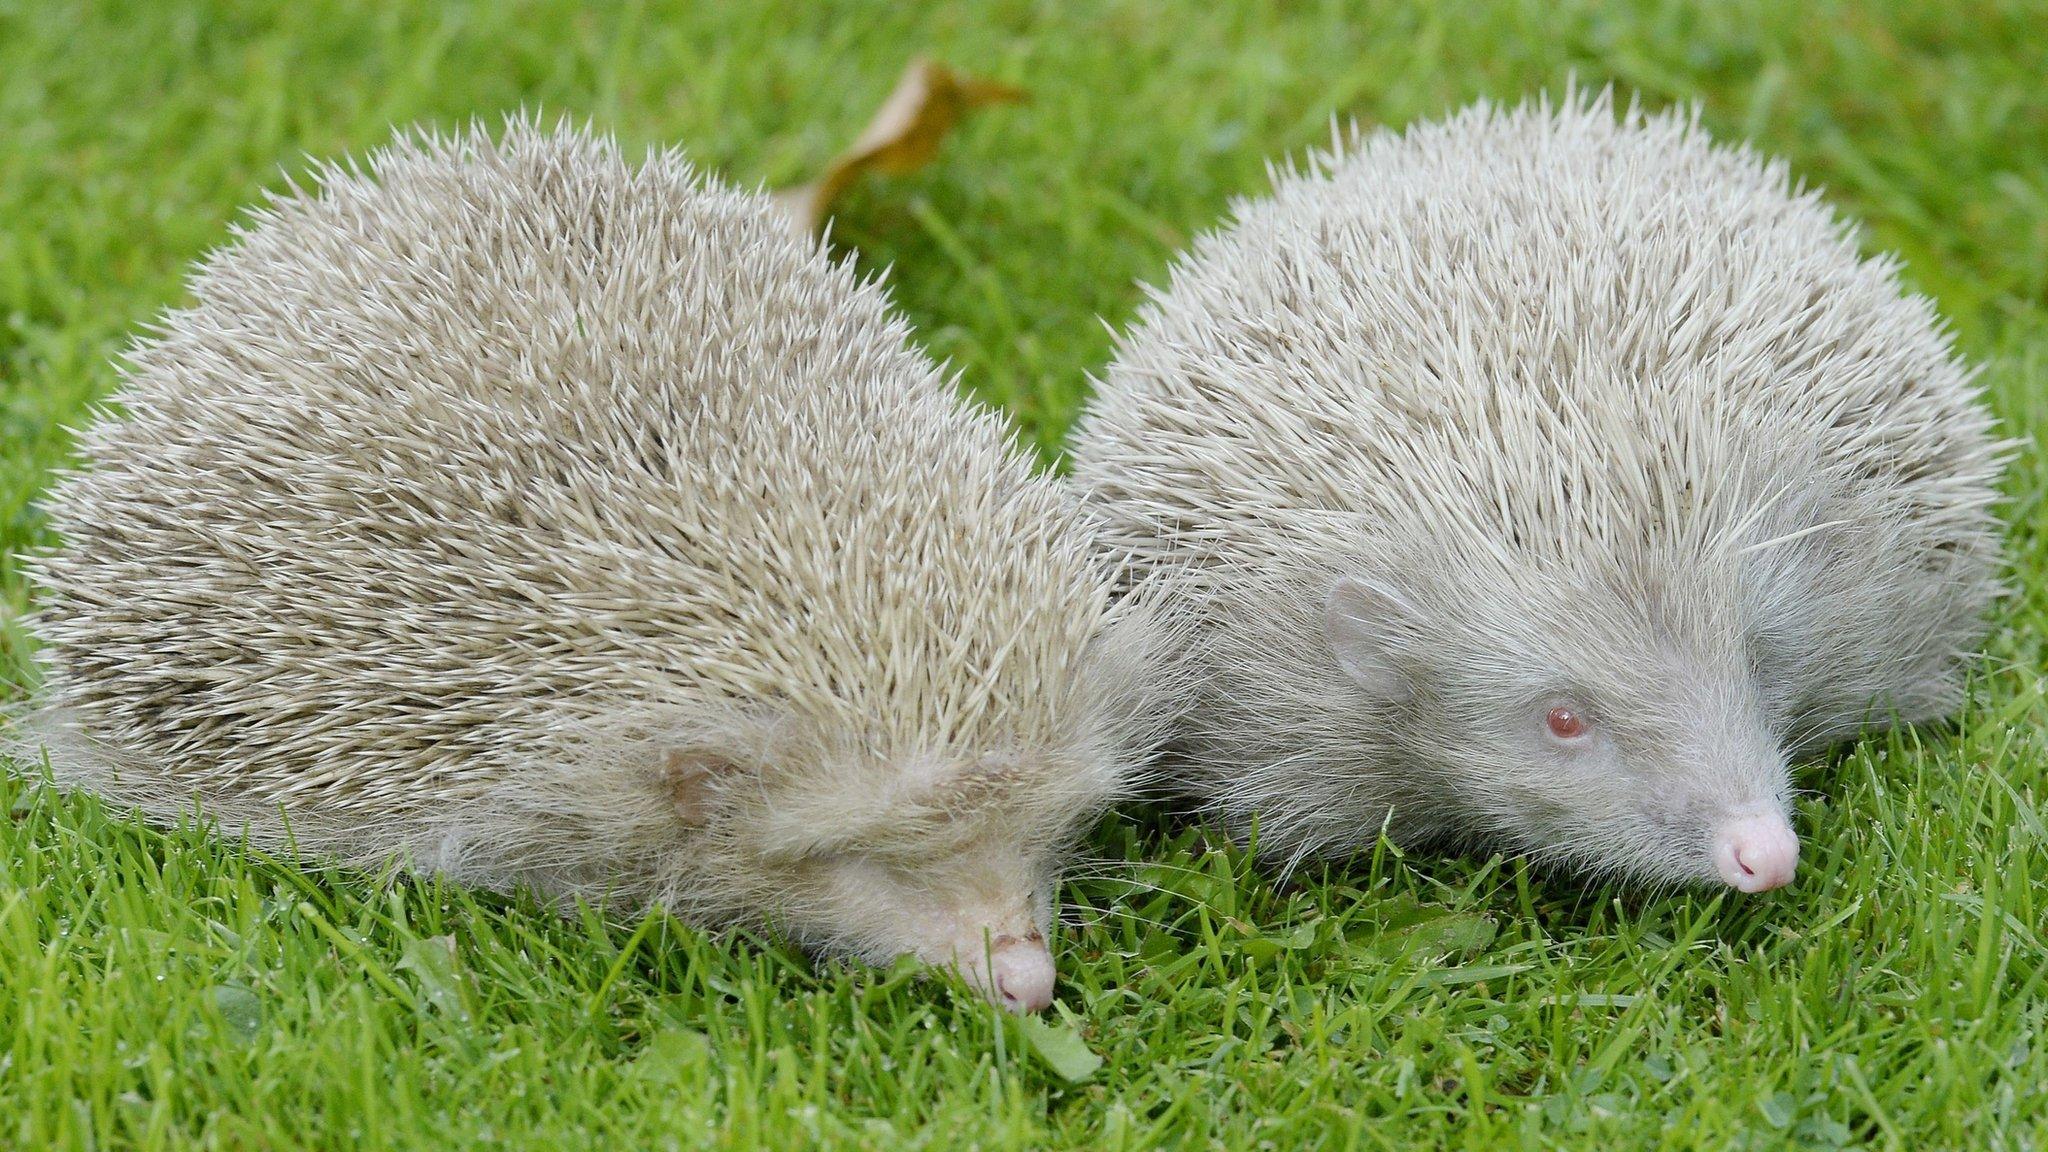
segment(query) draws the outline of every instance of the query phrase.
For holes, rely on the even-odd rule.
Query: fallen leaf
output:
[[[1303,923],[1284,933],[1269,935],[1258,935],[1248,932],[1253,938],[1244,941],[1238,945],[1240,951],[1255,961],[1264,962],[1270,960],[1284,950],[1301,950],[1313,947],[1317,938],[1317,924],[1312,921]]]
[[[711,1058],[711,1047],[708,1037],[702,1032],[684,1026],[660,1031],[648,1042],[628,1066],[627,1073],[631,1078],[666,1082],[676,1080],[684,1073],[701,1068]]]
[[[214,1005],[229,1033],[239,1042],[246,1043],[254,1039],[261,1029],[264,1016],[262,1004],[258,997],[249,989],[234,985],[220,985],[212,989]]]
[[[1079,1083],[1090,1078],[1103,1064],[1102,1057],[1093,1052],[1070,1021],[1063,1021],[1057,1025],[1049,1024],[1034,1015],[1018,1018],[1017,1023],[1036,1054],[1051,1070],[1069,1082]]]
[[[888,98],[852,145],[835,157],[818,180],[774,194],[799,233],[810,234],[822,227],[834,202],[858,177],[870,171],[899,174],[915,171],[931,161],[944,138],[973,109],[993,103],[1017,103],[1027,98],[1022,88],[967,76],[937,62],[922,57],[911,61]]]
[[[1375,934],[1351,943],[1351,952],[1379,964],[1408,958],[1452,958],[1481,954],[1493,941],[1499,928],[1490,918],[1475,912],[1461,911],[1441,906],[1408,903],[1393,904],[1383,912]]]
[[[468,1013],[463,993],[464,978],[458,966],[455,940],[452,935],[410,939],[395,970],[411,972],[426,1002],[436,1010],[459,1019],[467,1019]]]

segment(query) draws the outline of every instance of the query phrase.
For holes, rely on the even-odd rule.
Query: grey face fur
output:
[[[1663,612],[1638,591],[1524,571],[1499,575],[1512,594],[1479,601],[1454,589],[1410,584],[1402,593],[1350,576],[1335,583],[1326,606],[1325,630],[1335,661],[1358,689],[1354,707],[1381,725],[1389,761],[1408,759],[1410,778],[1434,782],[1427,795],[1392,802],[1396,824],[1426,835],[1472,837],[1547,859],[1655,877],[1715,878],[1711,852],[1721,827],[1742,816],[1783,814],[1791,787],[1777,721],[1745,653],[1735,605],[1703,611],[1700,601],[1687,599],[1681,612]]]
[[[1720,879],[1749,892],[1789,881],[1798,850],[1789,825],[1790,762],[1869,726],[1947,714],[1998,583],[1998,529],[1989,512],[2001,457],[1975,389],[1926,300],[1902,293],[1890,262],[1861,259],[1852,234],[1811,194],[1791,191],[1783,168],[1713,144],[1684,116],[1615,115],[1605,97],[1501,112],[1483,105],[1442,124],[1355,138],[1277,179],[1273,197],[1240,204],[1231,227],[1200,239],[1128,333],[1075,437],[1074,479],[1092,498],[1107,549],[1136,577],[1173,579],[1198,621],[1190,656],[1202,688],[1178,735],[1183,790],[1283,863],[1356,849],[1380,833],[1480,846],[1664,882]]]

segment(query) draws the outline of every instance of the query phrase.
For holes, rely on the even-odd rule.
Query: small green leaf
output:
[[[1287,933],[1276,938],[1283,948],[1291,950],[1299,950],[1309,948],[1315,944],[1317,936],[1317,925],[1313,921],[1300,924]]]
[[[1472,954],[1484,950],[1493,940],[1499,931],[1493,921],[1481,915],[1469,913],[1451,913],[1417,926],[1410,934],[1410,950],[1431,954]]]
[[[219,985],[212,990],[214,1005],[228,1031],[238,1042],[247,1043],[253,1040],[261,1030],[264,1014],[261,1002],[253,992],[246,988],[234,985]]]
[[[411,972],[424,1001],[438,1011],[456,1018],[467,1018],[462,975],[458,967],[454,937],[447,935],[409,940],[396,970]]]
[[[1038,1057],[1054,1072],[1069,1082],[1078,1083],[1089,1079],[1102,1065],[1103,1059],[1091,1050],[1070,1021],[1051,1024],[1036,1017],[1022,1017],[1018,1022],[1025,1037]]]
[[[711,1045],[708,1036],[695,1029],[676,1027],[662,1030],[646,1043],[627,1068],[626,1074],[633,1079],[667,1081],[676,1078],[677,1074],[701,1067],[710,1055]]]
[[[1410,957],[1436,957],[1469,956],[1483,952],[1495,939],[1499,929],[1494,921],[1479,913],[1454,911],[1443,907],[1419,906],[1396,909],[1387,917],[1379,934],[1352,946],[1380,962]]]

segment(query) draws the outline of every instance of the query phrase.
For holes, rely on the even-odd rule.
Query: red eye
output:
[[[1585,735],[1588,730],[1588,725],[1583,715],[1574,709],[1566,706],[1558,706],[1551,709],[1546,715],[1546,725],[1551,735],[1561,740],[1574,740]]]

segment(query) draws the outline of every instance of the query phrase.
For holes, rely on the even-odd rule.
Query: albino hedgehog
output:
[[[132,352],[121,407],[82,435],[83,470],[62,477],[47,501],[62,546],[40,561],[41,736],[58,780],[167,821],[200,804],[256,839],[359,862],[398,857],[467,882],[665,906],[699,925],[762,924],[820,952],[951,964],[1000,1003],[1035,1010],[1051,999],[1050,902],[1062,851],[1122,791],[1147,743],[1148,614],[1112,605],[1114,571],[1094,554],[1077,500],[1014,451],[998,418],[963,406],[874,285],[787,228],[767,199],[709,182],[672,152],[630,165],[609,139],[515,122],[501,137],[403,138],[362,167],[325,169],[319,191],[276,199],[195,275],[193,303]]]
[[[1074,471],[1132,574],[1177,578],[1194,613],[1198,696],[1177,736],[1182,787],[1228,825],[1287,862],[1348,851],[1377,837],[1474,845],[1663,883],[1719,879],[1747,893],[1788,883],[1796,867],[1788,762],[1870,726],[1940,717],[1959,704],[1962,672],[1999,585],[2000,539],[1990,510],[2004,450],[1930,302],[1902,292],[1893,260],[1859,258],[1854,232],[1775,164],[1711,142],[1688,115],[1615,114],[1606,95],[1502,111],[1485,105],[1405,133],[1354,134],[1197,243],[1126,335],[1074,443]]]

